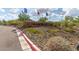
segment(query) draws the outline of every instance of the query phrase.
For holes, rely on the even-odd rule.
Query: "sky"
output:
[[[64,16],[79,16],[79,8],[25,8],[27,9],[27,13],[30,17],[32,20],[36,21],[41,17],[45,17],[45,15],[49,20],[50,21],[54,21],[63,20],[64,18]],[[0,8],[0,20],[6,19],[4,20],[10,20],[17,19],[18,18],[18,14],[22,12],[20,11],[24,11],[24,8]],[[37,11],[41,12],[40,13],[40,15],[37,14]],[[46,16],[46,12],[48,13],[48,16]]]

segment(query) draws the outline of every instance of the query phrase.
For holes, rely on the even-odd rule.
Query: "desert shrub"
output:
[[[16,28],[20,28],[24,25],[24,21],[16,20],[9,20],[5,23],[7,23],[7,25],[12,25],[18,27]]]
[[[58,27],[62,24],[59,22],[53,22],[53,26],[56,27]]]
[[[64,31],[72,33],[72,32],[76,32],[71,28],[65,28]]]
[[[51,26],[53,26],[53,22],[49,21],[48,20],[48,24]]]
[[[73,28],[73,26],[77,25],[73,22],[69,22],[68,25],[69,28]]]
[[[17,25],[15,25],[19,28],[21,28],[24,24],[24,22],[22,21],[17,20],[16,23],[17,21]]]
[[[33,28],[29,28],[24,30],[34,34],[40,34],[44,33],[40,30],[38,30]]]
[[[6,24],[11,25],[17,25],[17,24],[16,20],[10,20],[6,22],[8,23]]]
[[[60,31],[59,29],[51,29],[47,31],[50,33],[56,33]]]

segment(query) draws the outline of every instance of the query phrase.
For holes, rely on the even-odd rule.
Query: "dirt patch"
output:
[[[77,46],[79,41],[79,31],[78,30],[76,31],[72,29],[68,28],[65,30],[65,27],[64,29],[60,29],[53,27],[37,27],[33,28],[35,27],[31,28],[32,29],[29,28],[27,28],[23,30],[25,33],[31,40],[34,44],[38,46],[41,50],[46,51],[72,51],[77,50]],[[28,29],[29,29],[31,30],[29,31]]]

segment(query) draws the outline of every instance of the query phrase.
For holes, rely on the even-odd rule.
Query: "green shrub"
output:
[[[60,26],[60,22],[53,22],[53,26],[55,27],[59,27]]]
[[[51,29],[47,31],[50,33],[56,33],[60,31],[59,29]]]
[[[44,17],[41,17],[39,20],[39,22],[43,22],[43,23],[48,21],[48,18]]]
[[[42,34],[43,32],[39,30],[33,28],[29,28],[25,30],[27,31],[34,34]]]
[[[23,12],[22,12],[18,15],[19,19],[17,20],[24,21],[31,19],[30,18],[30,16]]]
[[[72,28],[65,28],[64,31],[68,32],[72,32],[70,33],[75,32]]]
[[[22,21],[17,20],[17,25],[15,25],[19,28],[21,28],[24,24],[24,22]]]
[[[6,24],[11,25],[17,25],[17,24],[16,20],[10,20],[6,22],[8,23]]]

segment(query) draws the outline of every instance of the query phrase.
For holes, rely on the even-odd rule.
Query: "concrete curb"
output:
[[[20,30],[18,28],[16,31],[20,42],[21,46],[24,51],[42,51],[35,45],[34,45],[32,41]]]

